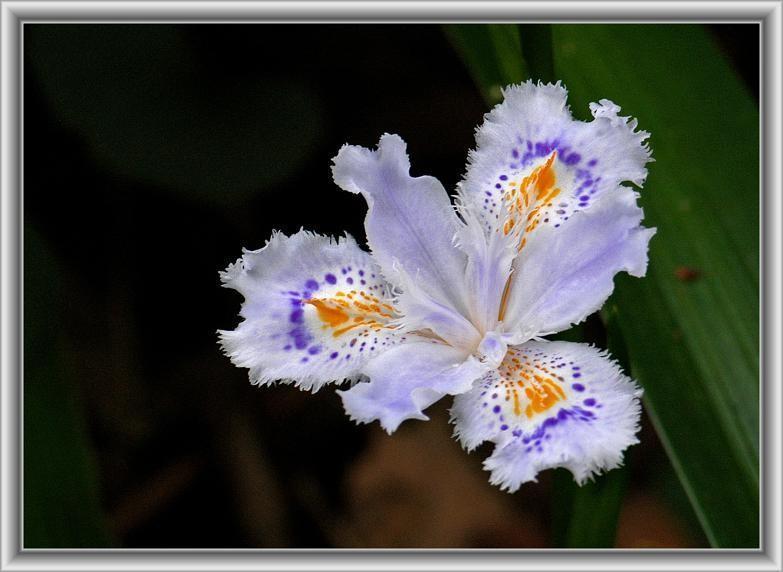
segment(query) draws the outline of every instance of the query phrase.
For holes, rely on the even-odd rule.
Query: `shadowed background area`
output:
[[[259,389],[248,384],[246,371],[233,367],[216,346],[216,331],[237,325],[240,295],[219,287],[218,272],[239,256],[241,247],[260,248],[275,228],[291,234],[301,227],[325,234],[351,233],[363,244],[364,200],[338,190],[331,180],[330,161],[344,142],[373,147],[383,132],[398,133],[407,141],[414,175],[432,174],[451,191],[461,176],[474,131],[488,107],[448,29],[424,25],[26,25],[24,31],[24,246],[25,386],[24,530],[26,547],[546,547],[578,544],[567,524],[574,501],[568,475],[552,470],[511,496],[489,485],[480,464],[488,448],[466,455],[451,437],[446,402],[432,408],[432,423],[408,422],[391,438],[376,426],[356,426],[346,417],[332,388],[311,395],[284,385]],[[621,477],[596,483],[598,497],[611,505],[602,546],[693,547],[710,545],[654,429],[645,417],[640,445],[632,448]],[[735,25],[706,28],[718,58],[727,58],[750,97],[758,99],[758,27]],[[596,315],[579,331],[579,337],[606,346],[608,333]],[[682,282],[697,278],[701,270],[683,267]]]

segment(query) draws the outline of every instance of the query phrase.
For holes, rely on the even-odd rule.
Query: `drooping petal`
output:
[[[452,411],[456,436],[469,451],[485,440],[496,443],[494,451],[483,465],[491,474],[491,482],[513,492],[523,483],[536,480],[537,473],[548,468],[563,467],[569,469],[580,485],[595,474],[620,466],[625,448],[637,442],[636,434],[639,428],[641,391],[604,352],[585,344],[531,341],[510,349],[500,368],[487,374],[471,391],[456,397]]]
[[[378,419],[386,431],[391,433],[406,419],[428,419],[422,411],[445,395],[455,395],[469,390],[474,382],[488,370],[487,366],[465,352],[434,340],[412,337],[403,343],[385,352],[367,363],[362,371],[369,377],[369,382],[360,382],[347,391],[338,391],[342,398],[345,409],[351,418],[360,423],[368,423]]]
[[[221,274],[223,284],[240,292],[245,298],[240,314],[244,319],[234,331],[219,331],[220,340],[225,352],[237,366],[248,368],[251,382],[261,384],[282,380],[313,391],[325,383],[356,377],[365,361],[400,342],[393,321],[398,318],[390,301],[389,289],[369,254],[362,251],[351,236],[337,240],[301,231],[289,237],[275,232],[265,247],[255,251],[245,251],[242,257]]]
[[[454,237],[461,224],[442,185],[433,177],[424,176],[414,178],[409,175],[410,166],[404,141],[398,136],[387,134],[381,137],[376,151],[360,147],[347,145],[342,148],[334,160],[333,174],[335,182],[345,190],[364,195],[369,207],[365,225],[369,245],[386,278],[401,289],[401,304],[405,305],[405,296],[410,295],[416,299],[409,304],[430,304],[435,308],[449,307],[462,316],[467,316],[467,295],[464,278],[466,255],[454,246]],[[463,322],[465,336],[469,337],[477,335],[465,320],[452,320],[438,310],[440,317],[448,322],[446,328],[452,331]],[[445,339],[449,334],[435,331]]]
[[[507,306],[503,318],[508,330],[541,336],[566,329],[599,309],[613,291],[615,274],[622,271],[641,278],[646,273],[648,244],[656,230],[639,226],[644,214],[636,203],[636,193],[627,189],[619,188],[608,192],[598,199],[591,209],[575,214],[559,228],[545,226],[531,234],[527,243],[516,258],[506,301]]]
[[[459,186],[459,201],[461,213],[467,224],[460,232],[458,240],[469,255],[467,282],[479,292],[483,307],[474,309],[474,320],[490,328],[505,312],[505,284],[512,270],[514,259],[538,230],[546,227],[559,228],[576,213],[590,209],[592,204],[604,194],[615,191],[623,180],[641,185],[646,177],[645,165],[650,159],[650,152],[644,142],[649,134],[635,131],[637,121],[618,116],[619,107],[607,100],[591,105],[595,120],[589,122],[575,121],[566,106],[567,91],[559,84],[545,85],[529,82],[504,90],[505,100],[487,115],[476,136],[477,148],[470,153],[468,171]],[[485,246],[476,246],[477,238],[482,232],[485,236]]]

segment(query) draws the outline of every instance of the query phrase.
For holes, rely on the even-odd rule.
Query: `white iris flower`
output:
[[[640,277],[646,273],[648,243],[655,230],[642,227],[636,192],[621,183],[643,184],[650,155],[646,132],[636,130],[636,121],[618,115],[619,107],[606,99],[590,106],[594,119],[589,122],[573,120],[566,104],[567,92],[563,86],[526,83],[505,89],[504,100],[487,115],[476,136],[477,148],[469,154],[467,173],[457,189],[456,209],[442,185],[434,177],[411,177],[405,142],[397,135],[382,135],[376,151],[345,145],[334,159],[333,178],[342,189],[363,195],[369,206],[365,224],[370,253],[363,251],[350,236],[337,240],[303,231],[289,237],[276,232],[264,248],[246,252],[221,275],[224,284],[245,296],[238,329],[219,332],[223,348],[237,366],[248,368],[251,382],[264,385],[279,380],[310,390],[347,379],[356,383],[340,393],[347,414],[359,423],[378,421],[390,434],[406,419],[428,419],[422,411],[446,395],[456,396],[451,411],[456,435],[468,451],[486,440],[495,443],[494,453],[484,462],[493,483],[513,492],[546,468],[567,467],[579,483],[621,464],[624,449],[637,442],[641,391],[604,352],[585,344],[543,340],[544,336],[569,328],[600,308],[613,290],[613,276],[621,270]]]

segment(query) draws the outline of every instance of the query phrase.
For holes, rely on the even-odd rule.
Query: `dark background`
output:
[[[491,487],[480,467],[484,449],[467,456],[450,437],[445,404],[434,408],[432,423],[411,422],[390,439],[376,426],[355,426],[343,413],[338,398],[329,387],[312,396],[287,386],[257,388],[218,351],[215,330],[235,327],[241,297],[219,287],[218,272],[239,257],[241,247],[260,248],[275,228],[290,234],[302,227],[326,234],[351,233],[363,244],[364,200],[337,189],[330,178],[331,159],[345,142],[372,147],[383,132],[398,133],[407,141],[414,175],[432,174],[451,190],[461,176],[474,131],[487,107],[441,27],[426,25],[26,25],[25,30],[24,110],[25,334],[25,448],[25,532],[28,546],[65,544],[66,538],[51,536],[52,519],[90,520],[83,513],[93,510],[92,531],[72,541],[85,546],[168,547],[548,546],[552,504],[557,501],[550,474],[510,496]],[[621,513],[618,546],[698,546],[706,544],[653,431],[647,425],[641,446],[631,449],[629,474],[633,485]],[[724,24],[709,29],[750,90],[758,98],[758,27]],[[57,444],[66,434],[82,444],[75,455]],[[54,513],[48,498],[70,497],[66,512]],[[81,498],[62,473],[82,482]],[[599,320],[590,326],[602,336]]]

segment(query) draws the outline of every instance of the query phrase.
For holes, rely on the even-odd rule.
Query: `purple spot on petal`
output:
[[[331,358],[329,359],[334,359],[339,355],[338,352],[332,352],[329,357]]]
[[[335,284],[337,280],[335,276],[333,274],[329,273],[325,275],[325,281],[330,284]]]
[[[594,398],[588,398],[583,401],[584,405],[591,407],[595,405],[596,402]]]
[[[316,290],[320,287],[319,286],[318,282],[312,279],[310,279],[305,283],[305,287],[309,290]]]
[[[577,383],[573,384],[572,383],[572,388],[576,391],[580,392],[584,391],[585,387],[581,384]]]
[[[349,284],[353,284],[354,281],[352,277],[348,277],[346,280],[347,283]]]
[[[493,412],[495,413],[499,413],[501,409],[502,408],[498,405],[495,405],[493,408]]]

